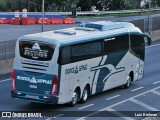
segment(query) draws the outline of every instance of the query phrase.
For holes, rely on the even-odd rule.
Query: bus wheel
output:
[[[75,90],[72,95],[72,100],[69,104],[69,106],[73,107],[74,106],[77,104],[79,97],[79,92],[76,90]]]
[[[132,79],[130,75],[129,74],[127,81],[127,82],[124,86],[124,88],[129,88],[131,84]]]
[[[87,100],[89,96],[89,88],[86,86],[84,89],[82,94],[82,98],[80,100],[81,103],[85,103]]]

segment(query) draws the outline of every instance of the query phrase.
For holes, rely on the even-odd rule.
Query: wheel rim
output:
[[[72,96],[72,103],[75,104],[77,103],[78,97],[77,93],[75,91]]]
[[[131,77],[129,77],[127,81],[127,87],[129,87],[131,83]]]
[[[88,97],[88,92],[86,88],[83,93],[83,100],[86,101]]]

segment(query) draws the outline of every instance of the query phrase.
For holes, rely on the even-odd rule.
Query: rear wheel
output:
[[[131,84],[132,80],[131,76],[129,75],[127,79],[127,82],[124,86],[124,88],[129,88]]]
[[[78,90],[75,90],[72,95],[72,99],[70,103],[69,102],[69,106],[71,106],[71,107],[76,105],[79,99],[79,94]]]
[[[80,100],[81,103],[85,103],[87,100],[89,96],[89,87],[86,86],[83,91],[82,96],[82,98]]]

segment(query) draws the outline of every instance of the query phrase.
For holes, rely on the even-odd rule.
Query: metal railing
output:
[[[5,60],[9,59],[14,58],[15,50],[15,48],[16,40],[9,40],[11,41],[6,41],[0,42],[0,60]]]

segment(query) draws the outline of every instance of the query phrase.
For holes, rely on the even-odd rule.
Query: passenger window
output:
[[[140,57],[140,59],[144,60],[144,50],[145,48],[144,37],[143,37],[140,35],[130,35],[131,46],[131,50],[135,53],[136,56]]]
[[[60,52],[60,56],[58,62],[59,63],[63,65],[64,64],[66,64],[80,61],[84,60],[89,59],[100,56],[102,51],[102,47],[101,40],[97,41],[89,42],[77,44],[69,46],[64,46],[66,47],[61,48]]]
[[[107,53],[119,52],[120,51],[129,50],[129,36],[127,35],[120,35],[122,36],[117,36],[109,38],[104,39],[104,52]]]

